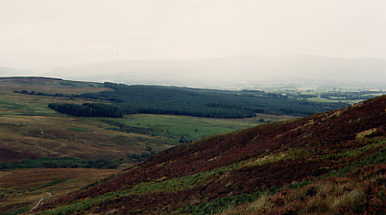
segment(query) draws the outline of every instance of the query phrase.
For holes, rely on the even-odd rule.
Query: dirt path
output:
[[[46,193],[47,195],[46,197],[42,197],[31,209],[30,212],[34,211],[36,209],[46,200],[47,200],[53,196],[52,193],[48,192]]]

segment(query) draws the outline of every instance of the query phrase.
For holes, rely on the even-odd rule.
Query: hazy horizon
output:
[[[12,0],[1,0],[0,5],[0,68],[8,67],[14,69],[0,69],[0,76],[24,74],[39,75],[58,75],[58,71],[63,70],[59,77],[77,77],[78,73],[91,77],[101,75],[89,68],[98,65],[111,66],[103,71],[111,73],[111,80],[119,73],[131,78],[137,72],[132,65],[117,66],[113,64],[133,64],[133,62],[150,63],[154,66],[141,65],[139,71],[143,71],[148,76],[163,76],[163,70],[171,68],[169,76],[175,76],[171,83],[187,83],[184,76],[191,77],[193,81],[203,82],[187,73],[195,72],[205,74],[205,78],[210,78],[224,83],[230,80],[259,81],[263,75],[269,78],[282,77],[309,80],[308,76],[329,80],[334,71],[338,77],[346,76],[348,82],[353,81],[380,81],[380,77],[369,77],[362,73],[367,71],[381,77],[386,70],[386,66],[383,62],[386,57],[386,43],[382,43],[386,35],[386,15],[384,11],[386,3],[380,0],[374,0],[370,3],[357,0],[330,0],[320,1],[298,0],[291,1],[281,0],[242,0],[166,0],[162,1],[152,0],[131,1],[117,0],[69,0],[65,1],[53,0],[36,0],[32,1]],[[302,56],[316,56],[320,60],[314,66],[312,61],[304,60]],[[331,62],[335,65],[323,66],[322,62]],[[265,65],[255,65],[253,58]],[[242,66],[239,59],[248,59]],[[295,75],[297,65],[302,69]],[[242,80],[241,76],[254,73]],[[278,69],[274,69],[278,64],[284,64]],[[357,75],[347,75],[350,70]],[[292,58],[282,63],[281,59]],[[137,78],[145,82],[153,81]],[[270,58],[277,60],[258,60]],[[211,69],[205,68],[206,62]],[[225,65],[216,65],[217,61]],[[83,71],[78,70],[83,67]]]

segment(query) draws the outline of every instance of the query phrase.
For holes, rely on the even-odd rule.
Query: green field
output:
[[[262,119],[266,121],[271,120],[263,117],[255,118],[251,118],[247,120],[239,119],[222,119],[204,118],[184,116],[164,115],[138,114],[133,115],[129,115],[122,119],[108,119],[110,120],[103,119],[102,121],[110,123],[114,125],[115,124],[110,122],[117,122],[132,129],[139,128],[144,128],[146,133],[152,136],[158,136],[165,137],[173,144],[177,144],[184,139],[189,142],[198,140],[202,138],[219,134],[230,132],[241,129],[252,127],[262,123]]]
[[[330,98],[331,99],[316,97],[311,97],[313,98],[309,98],[306,100],[311,102],[328,103],[341,103],[339,102],[343,103],[354,104],[362,101],[364,100],[356,99],[351,100],[335,98],[334,99]]]
[[[336,100],[328,99],[317,97],[311,97],[313,98],[308,98],[307,101],[316,102],[324,103],[337,102],[341,102],[340,100]]]

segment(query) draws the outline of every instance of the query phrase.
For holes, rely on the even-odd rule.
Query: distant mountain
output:
[[[9,76],[16,76],[21,74],[23,72],[21,71],[13,68],[5,67],[0,67],[0,77]]]
[[[386,214],[386,111],[386,95],[343,109],[319,114],[306,118],[279,123],[268,124],[230,134],[213,137],[194,144],[181,145],[160,153],[144,163],[124,171],[118,175],[100,183],[89,186],[78,191],[47,202],[31,214],[130,214],[153,215],[157,214],[194,215],[219,214],[223,215],[240,214],[250,215],[257,214],[282,215],[301,214]]]
[[[169,60],[149,61],[127,61],[105,62],[93,64],[71,66],[55,69],[51,75],[71,79],[94,81],[106,81],[121,82],[133,84],[160,84],[182,86],[202,87],[213,88],[242,88],[266,86],[271,86],[274,84],[290,84],[302,87],[370,87],[385,88],[386,84],[386,61],[379,59],[354,59],[334,58],[315,56],[306,56],[256,57],[221,58],[202,60],[187,60],[173,61]]]

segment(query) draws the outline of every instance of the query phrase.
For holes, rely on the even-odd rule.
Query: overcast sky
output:
[[[386,1],[381,0],[208,0],[0,0],[0,65],[19,68],[38,68],[127,59],[189,59],[231,56],[244,56],[300,54],[356,58],[361,57],[386,58]]]

